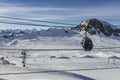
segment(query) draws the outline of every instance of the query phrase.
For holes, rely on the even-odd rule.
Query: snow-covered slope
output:
[[[78,51],[80,50],[72,51],[26,51],[27,55],[27,63],[26,68],[23,68],[22,65],[21,60],[22,62],[21,53],[23,51],[2,51],[1,49],[0,54],[2,58],[4,55],[5,60],[0,62],[0,71],[1,69],[0,75],[0,79],[15,80],[19,79],[26,80],[32,79],[45,80],[95,80],[93,79],[102,80],[108,79],[110,80],[114,80],[116,76],[117,78],[118,76],[118,80],[120,79],[119,74],[120,71],[119,68],[115,69],[116,67],[120,67],[119,58],[120,58],[120,54],[119,49],[93,49],[93,50],[89,52],[85,52],[84,50]],[[40,49],[83,49],[80,45],[81,41],[84,36],[84,31],[78,32],[66,29],[50,29],[46,30],[2,30],[0,36],[0,47],[5,48],[11,48]],[[88,35],[92,40],[94,44],[94,48],[117,47],[120,47],[120,38],[115,36],[95,35]],[[113,64],[113,60],[110,60],[110,63],[107,63],[108,57],[113,57],[111,56],[116,56],[116,65]],[[4,62],[7,61],[8,63],[3,65],[3,61]],[[99,74],[103,74],[105,76],[100,76]],[[108,71],[109,75],[105,72]],[[93,74],[90,73],[94,72],[93,73]],[[113,76],[108,76],[111,75]]]

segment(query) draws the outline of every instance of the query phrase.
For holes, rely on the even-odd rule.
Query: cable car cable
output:
[[[10,22],[6,21],[0,21],[0,23],[10,24],[23,25],[36,26],[46,27],[50,27],[63,28],[72,28],[72,26],[55,26],[49,25],[37,24],[28,23],[22,22],[12,22],[8,21]]]
[[[76,24],[63,23],[59,22],[53,22],[49,21],[37,20],[30,19],[20,18],[16,18],[3,16],[0,16],[0,18],[4,18],[8,19],[19,20],[31,21],[38,22],[43,22],[47,23],[58,24],[69,25],[71,25],[74,26],[72,25],[77,26]]]

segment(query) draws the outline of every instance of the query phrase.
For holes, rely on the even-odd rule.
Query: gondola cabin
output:
[[[93,47],[93,43],[91,39],[88,37],[84,37],[81,42],[81,44],[85,51],[91,51]]]

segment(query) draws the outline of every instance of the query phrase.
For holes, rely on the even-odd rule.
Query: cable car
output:
[[[81,44],[85,51],[91,51],[93,47],[93,43],[91,39],[88,37],[84,37],[81,42]]]

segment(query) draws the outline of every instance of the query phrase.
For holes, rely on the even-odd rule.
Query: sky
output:
[[[120,25],[120,4],[120,0],[0,0],[0,16],[16,17],[21,18],[26,18],[30,19],[43,20],[59,22],[71,23],[78,24],[83,21],[87,19],[93,18],[97,18],[101,20],[103,20],[112,24],[116,25]],[[2,23],[0,28],[3,28],[11,26],[11,25],[4,24],[3,25]],[[16,26],[14,25],[12,25],[12,26]],[[17,26],[16,28],[18,28]],[[4,26],[6,27],[3,27]]]

